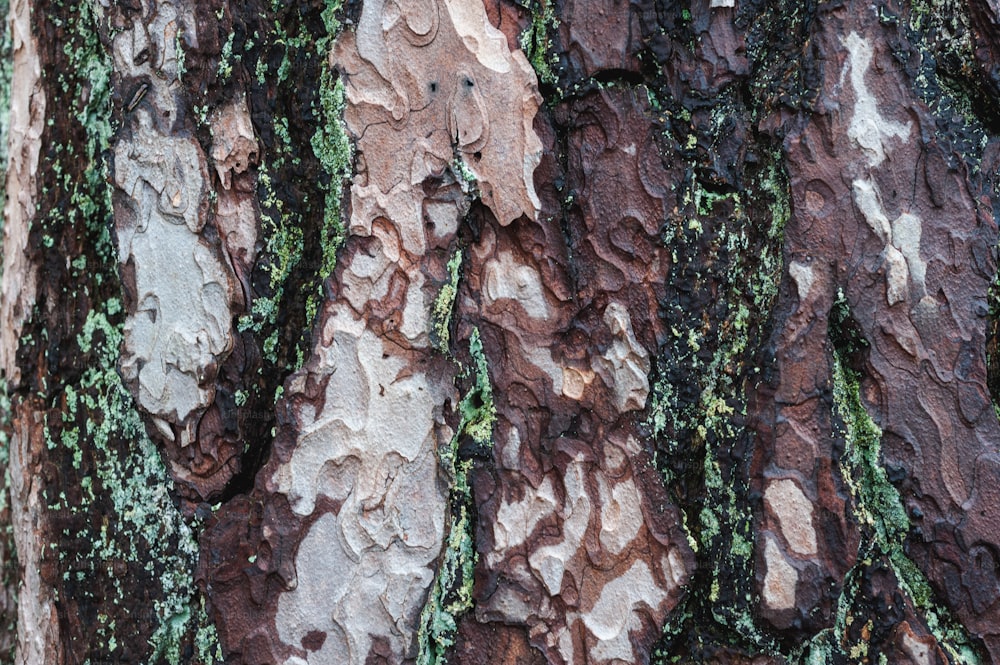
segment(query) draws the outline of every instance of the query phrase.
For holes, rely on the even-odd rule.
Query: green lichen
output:
[[[540,82],[547,85],[556,86],[557,78],[553,68],[559,63],[555,51],[552,47],[552,36],[558,28],[559,22],[555,14],[553,0],[535,0],[531,5],[530,10],[532,19],[530,25],[525,29],[520,38],[520,46],[534,69]]]
[[[280,93],[297,85],[290,78],[292,63],[309,62],[309,71],[316,71],[320,84],[305,114],[311,133],[307,136],[312,153],[326,177],[314,179],[313,191],[303,193],[296,201],[285,188],[279,192],[276,182],[298,179],[307,165],[300,143],[302,118],[287,117],[279,107],[273,114],[274,145],[265,145],[258,173],[263,249],[258,261],[267,277],[266,293],[255,298],[250,313],[241,317],[238,326],[241,331],[253,330],[263,338],[262,350],[266,361],[285,370],[298,370],[305,362],[311,328],[325,299],[324,283],[334,270],[337,252],[345,237],[342,215],[342,193],[352,171],[353,151],[343,120],[345,97],[344,85],[328,62],[327,52],[341,25],[337,18],[342,2],[328,0],[320,12],[323,28],[310,33],[309,22],[295,21],[299,31],[291,35],[280,18],[283,13],[302,11],[279,3],[271,3],[276,16],[264,41],[281,54],[277,68],[267,66],[271,56],[263,56],[254,64],[258,84],[264,86],[275,79]],[[305,323],[292,331],[283,329],[289,313],[293,309],[296,321],[301,315]],[[315,217],[314,192],[323,198],[322,222],[316,230]],[[292,293],[286,288],[293,282],[303,285]]]
[[[876,540],[880,543],[901,542],[909,529],[909,520],[898,493],[888,480],[884,468],[880,465],[881,431],[860,402],[859,376],[845,366],[841,351],[834,358],[834,401],[842,423],[846,442],[845,453],[841,461],[843,476],[856,503],[855,514],[861,523],[873,529]]]
[[[445,662],[444,657],[448,648],[454,645],[458,617],[473,607],[472,590],[473,573],[477,559],[473,537],[471,511],[472,498],[468,481],[468,475],[471,465],[471,460],[457,460],[459,434],[456,434],[449,446],[448,455],[441,455],[443,463],[450,458],[453,481],[451,492],[452,517],[443,557],[428,599],[422,611],[418,636],[417,665],[434,665]]]
[[[486,361],[478,329],[474,329],[470,339],[470,353],[473,363],[464,372],[465,378],[473,378],[474,384],[459,405],[460,424],[449,444],[438,452],[440,466],[452,482],[450,501],[452,517],[444,553],[432,588],[421,614],[418,636],[417,665],[438,665],[446,662],[447,651],[454,643],[458,618],[473,607],[472,589],[474,569],[477,561],[473,532],[473,503],[468,478],[473,460],[459,458],[459,445],[462,437],[466,435],[482,446],[491,446],[496,414]]]
[[[457,249],[448,263],[449,280],[443,285],[435,300],[431,310],[432,320],[431,337],[434,348],[442,353],[448,353],[450,346],[450,323],[451,315],[458,292],[458,285],[462,260],[462,251]]]
[[[493,394],[488,372],[488,366],[478,328],[474,328],[469,343],[473,364],[470,369],[475,382],[473,388],[461,401],[459,406],[462,419],[462,430],[480,445],[487,446],[491,444],[493,430],[496,420],[496,408],[494,403]]]
[[[942,49],[964,56],[967,63],[974,60],[974,44],[965,5],[959,0],[912,0],[910,5],[909,28],[917,32],[924,33],[933,31]]]
[[[185,521],[170,496],[172,482],[116,369],[123,337],[123,302],[107,293],[117,291],[118,260],[111,236],[111,192],[107,158],[111,136],[111,63],[96,31],[102,14],[96,2],[82,2],[62,20],[56,14],[48,18],[63,23],[67,37],[62,52],[70,66],[59,68],[52,83],[66,92],[69,103],[57,111],[82,127],[82,140],[57,146],[51,170],[61,177],[60,190],[42,192],[42,201],[60,201],[61,205],[48,205],[38,220],[44,235],[53,238],[53,252],[62,250],[67,233],[84,233],[87,255],[66,256],[67,273],[80,279],[66,288],[65,298],[72,302],[84,295],[93,302],[76,335],[66,342],[77,348],[69,352],[87,360],[80,373],[52,373],[41,389],[50,413],[44,435],[53,460],[68,460],[66,480],[77,482],[82,502],[68,501],[67,488],[48,498],[49,509],[70,517],[62,535],[70,542],[84,544],[58,553],[62,575],[80,608],[99,607],[105,611],[94,615],[95,640],[90,653],[118,657],[122,644],[119,619],[143,609],[134,595],[135,574],[143,577],[152,605],[142,622],[156,626],[150,641],[150,659],[181,663],[181,645],[195,629],[202,631],[206,654],[214,650],[209,644],[213,630],[205,615],[192,610],[199,595],[193,577],[198,552],[194,526]],[[128,576],[107,573],[119,563],[132,573]],[[63,168],[60,159],[74,159],[74,168]],[[102,580],[100,591],[85,581]],[[49,330],[41,329],[42,344]]]
[[[345,93],[342,80],[324,59],[320,80],[319,100],[321,121],[312,138],[311,143],[313,151],[329,178],[329,182],[323,184],[325,203],[321,234],[322,256],[318,276],[320,283],[314,293],[307,302],[307,320],[313,321],[323,298],[323,282],[332,275],[336,262],[336,255],[345,238],[341,204],[344,184],[350,179],[353,162],[353,149],[343,117],[345,105]],[[340,25],[335,17],[341,2],[328,2],[322,14],[327,28],[328,40],[339,31]]]
[[[178,82],[181,82],[183,76],[186,72],[186,53],[183,42],[183,30],[179,30],[175,32],[174,47],[174,51],[176,62],[176,74]]]
[[[107,310],[119,308],[116,304],[91,311],[77,340],[80,350],[91,355],[97,362],[84,372],[77,384],[63,387],[68,419],[79,421],[77,410],[83,417],[83,424],[73,436],[85,441],[94,454],[95,466],[92,480],[81,485],[92,488],[94,479],[99,482],[99,496],[109,500],[113,509],[99,532],[76,534],[91,541],[91,551],[79,565],[88,566],[94,575],[109,561],[125,561],[141,565],[150,579],[158,581],[161,591],[152,604],[157,627],[150,640],[152,659],[162,658],[173,665],[180,663],[181,645],[192,629],[202,633],[204,645],[213,630],[204,614],[193,611],[198,595],[192,572],[197,565],[198,547],[194,532],[174,505],[169,493],[172,483],[157,450],[149,438],[131,397],[117,373],[116,365],[123,334],[121,323],[113,324]],[[117,577],[111,577],[115,591],[111,604],[130,608],[134,602]],[[111,623],[100,623],[96,632],[112,654],[116,627]],[[116,443],[122,440],[132,440],[133,447],[123,455]]]
[[[200,662],[204,665],[213,665],[217,663],[221,664],[225,662],[220,641],[215,627],[208,617],[205,605],[205,600],[202,596],[195,620],[198,626],[194,640],[195,652]]]
[[[895,52],[895,57],[913,73],[914,91],[939,120],[933,130],[938,140],[945,142],[960,155],[973,174],[977,175],[989,137],[988,127],[993,121],[990,109],[995,107],[992,92],[984,88],[977,70],[974,37],[967,6],[958,0],[916,0],[910,4],[908,18],[905,22],[883,10],[882,22],[897,25],[902,23],[913,46],[912,50]]]
[[[217,75],[222,83],[228,80],[232,76],[234,62],[240,59],[238,53],[234,60],[233,47],[235,36],[235,31],[229,33],[226,42],[224,43],[217,68]]]
[[[478,189],[479,185],[475,174],[468,165],[465,160],[463,155],[457,146],[454,146],[454,157],[450,165],[450,169],[456,181],[464,194],[469,195],[470,198],[478,198],[480,194]]]
[[[881,430],[868,413],[861,399],[860,374],[850,368],[849,356],[864,350],[864,342],[834,338],[833,394],[835,413],[840,420],[846,447],[841,462],[842,476],[851,494],[854,514],[862,529],[863,536],[859,554],[859,562],[851,573],[870,565],[874,558],[886,557],[902,589],[911,599],[940,645],[948,654],[953,663],[973,665],[980,662],[968,634],[950,614],[936,603],[929,582],[905,553],[905,540],[910,527],[910,521],[898,491],[890,482],[881,461]],[[850,316],[846,299],[841,292],[834,307],[832,332],[842,334],[844,323]],[[850,605],[858,591],[846,585],[840,603],[841,608]],[[838,621],[843,629],[847,618],[842,620],[838,610]],[[849,649],[855,645],[842,645]]]
[[[695,458],[700,466],[705,495],[683,512],[684,526],[693,550],[699,554],[701,592],[688,596],[680,611],[690,619],[671,622],[664,631],[664,641],[654,654],[654,662],[672,661],[670,642],[681,637],[694,645],[707,638],[747,646],[751,651],[777,653],[778,645],[755,624],[753,578],[753,520],[744,498],[749,491],[746,480],[731,463],[721,461],[746,438],[747,385],[757,380],[751,356],[761,334],[763,319],[774,304],[783,269],[781,251],[784,227],[790,212],[787,177],[781,169],[781,154],[775,149],[743,193],[708,190],[695,178],[677,194],[682,210],[667,233],[674,259],[670,280],[698,286],[710,279],[717,310],[693,313],[674,303],[669,311],[670,336],[654,378],[647,423],[658,443],[656,466],[663,472],[668,488],[680,484]],[[707,619],[713,624],[706,632],[691,633],[691,622]],[[771,217],[753,222],[749,211]],[[683,471],[674,472],[671,460],[679,461]]]
[[[304,246],[304,237],[301,227],[295,224],[296,220],[290,215],[284,213],[285,204],[277,195],[272,186],[272,175],[267,165],[262,165],[258,176],[260,185],[268,194],[262,202],[261,222],[265,237],[265,251],[269,259],[265,268],[274,295],[255,298],[251,309],[252,317],[250,326],[257,332],[261,332],[265,325],[272,327],[276,324],[283,294],[283,287],[302,258]]]

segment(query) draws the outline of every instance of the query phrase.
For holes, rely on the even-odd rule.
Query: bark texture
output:
[[[1000,194],[1000,10],[992,0],[805,1],[373,0],[359,1],[13,0],[8,23],[11,66],[0,335],[6,476],[0,539],[0,648],[18,663],[476,664],[693,663],[1000,663],[1000,310],[995,202]]]

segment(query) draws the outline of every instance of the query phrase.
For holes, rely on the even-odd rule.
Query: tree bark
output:
[[[5,487],[0,509],[0,650],[18,663],[820,663],[1000,663],[1000,326],[995,201],[1000,194],[1000,11],[991,0],[924,0],[876,2],[481,0],[334,1],[12,0],[8,25],[10,64],[0,341]]]

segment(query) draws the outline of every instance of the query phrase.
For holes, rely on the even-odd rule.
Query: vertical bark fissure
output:
[[[17,593],[19,578],[12,514],[10,450],[12,408],[6,378],[0,379],[0,655],[12,663],[16,644],[17,616]],[[9,2],[5,0],[0,3],[0,14],[3,18],[3,24],[0,28],[0,169],[7,174],[10,149],[10,110],[12,101],[13,47]],[[6,181],[0,192],[0,201],[6,208],[7,190]],[[0,235],[0,258],[3,254],[4,236]],[[5,261],[0,260],[0,283],[2,279]],[[2,234],[6,213],[0,219],[0,232]],[[0,339],[0,344],[8,343]]]
[[[813,657],[839,650],[875,657],[893,640],[913,639],[926,641],[935,656],[956,663],[979,663],[980,657],[966,630],[936,602],[926,577],[907,556],[904,542],[912,524],[899,493],[891,483],[880,459],[882,431],[870,416],[862,397],[865,358],[869,345],[850,316],[849,307],[841,293],[831,313],[830,337],[833,354],[832,396],[834,407],[834,431],[845,440],[845,449],[839,462],[852,498],[851,511],[858,521],[861,532],[858,561],[846,574],[844,590],[839,601],[835,627],[811,639],[807,650]],[[890,575],[891,579],[883,596],[861,586],[876,584],[880,575]],[[877,603],[887,597],[897,628],[886,625],[885,608]]]
[[[282,394],[284,381],[307,361],[318,313],[344,236],[341,202],[353,159],[351,145],[342,121],[344,103],[342,81],[325,56],[341,26],[342,2],[318,0],[307,4],[287,5],[277,2],[235,9],[231,48],[224,47],[219,63],[219,72],[237,71],[233,76],[245,86],[261,150],[255,190],[260,213],[261,252],[248,276],[249,310],[239,318],[238,328],[256,348],[251,356],[261,366],[253,380],[246,380],[231,397],[231,409],[245,429],[240,469],[219,497],[223,503],[252,491],[255,478],[269,457],[276,424],[276,403]]]
[[[676,142],[678,158],[685,164],[683,186],[678,188],[676,208],[662,235],[674,254],[661,313],[674,329],[671,342],[660,349],[655,370],[651,424],[660,455],[658,463],[685,512],[687,527],[697,547],[699,565],[683,612],[672,620],[656,653],[661,663],[678,654],[705,659],[782,650],[777,639],[760,623],[755,592],[749,466],[761,420],[759,390],[768,382],[773,361],[768,340],[773,322],[772,312],[783,272],[783,228],[791,213],[790,191],[780,148],[757,124],[783,105],[797,104],[797,59],[782,55],[796,48],[795,37],[808,21],[808,5],[769,17],[767,6],[742,3],[735,18],[723,10],[685,9],[663,10],[646,29],[652,38],[644,59],[657,106],[670,118],[667,127]],[[673,52],[686,62],[679,71],[699,65],[699,58],[730,57],[720,83],[710,82],[705,90],[683,88],[664,68]],[[745,63],[729,55],[734,47],[719,26],[734,19],[737,26],[747,26]],[[721,34],[717,41],[709,38],[708,25]],[[668,27],[664,36],[657,36],[655,24]]]
[[[449,507],[450,521],[446,531],[444,552],[440,558],[434,582],[421,614],[416,665],[430,665],[446,663],[456,640],[459,621],[474,608],[473,575],[478,556],[474,541],[478,516],[470,485],[470,477],[474,465],[486,464],[493,444],[496,413],[488,367],[478,329],[474,329],[468,343],[468,353],[459,353],[460,358],[468,358],[456,382],[469,386],[458,404],[460,420],[450,443],[438,451],[439,462],[450,483]],[[441,293],[454,305],[458,287],[457,270],[459,263],[452,261],[449,266],[455,265],[454,278],[443,286]],[[457,251],[455,257],[462,258]]]
[[[197,545],[168,494],[170,481],[115,370],[122,336],[122,307],[114,247],[110,235],[111,208],[107,156],[113,116],[108,50],[98,34],[107,34],[107,23],[95,3],[67,6],[57,1],[19,4],[32,18],[19,25],[19,40],[37,35],[41,91],[64,102],[39,109],[41,155],[35,217],[23,257],[41,267],[45,275],[19,345],[17,358],[22,382],[12,394],[17,455],[12,461],[16,525],[26,531],[18,536],[24,568],[18,662],[80,662],[86,659],[179,660],[200,621],[192,576]],[[13,200],[27,201],[33,190],[25,187]],[[13,279],[18,269],[7,261],[4,274]]]

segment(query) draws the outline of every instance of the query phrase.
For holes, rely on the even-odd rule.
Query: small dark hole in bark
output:
[[[431,82],[429,86],[430,90],[431,93],[435,93],[437,90],[437,83],[435,82]]]
[[[890,482],[897,484],[903,481],[907,476],[906,470],[902,467],[893,465],[886,464],[885,467],[887,477]]]
[[[471,404],[474,409],[480,409],[484,404],[481,391],[477,390],[470,395],[471,399]]]

